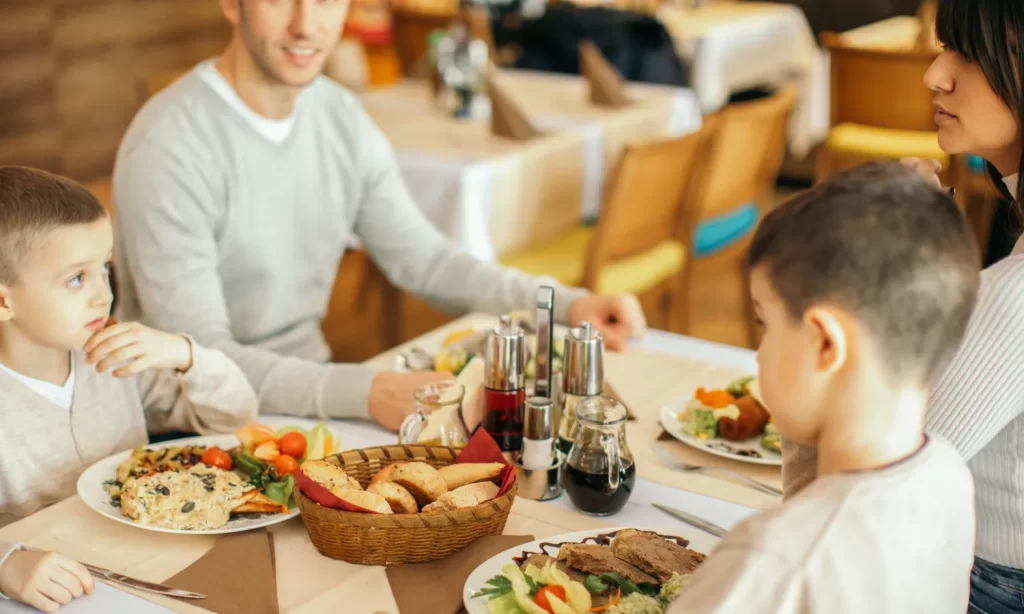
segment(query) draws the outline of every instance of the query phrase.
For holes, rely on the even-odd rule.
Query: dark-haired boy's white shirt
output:
[[[911,457],[881,470],[821,476],[776,509],[765,511],[745,521],[728,534],[697,571],[687,589],[668,610],[668,614],[726,613],[761,614],[943,614],[967,611],[974,554],[975,525],[972,477],[957,451],[945,441],[932,437]]]

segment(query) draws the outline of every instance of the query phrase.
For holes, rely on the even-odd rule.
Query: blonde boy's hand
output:
[[[118,377],[127,377],[151,368],[173,368],[185,373],[192,365],[192,345],[186,337],[152,329],[135,322],[115,322],[92,336],[83,348],[87,355],[87,363],[96,365],[97,372],[104,372],[112,368],[115,364],[122,363],[112,374]]]
[[[0,592],[9,597],[45,612],[55,612],[61,606],[84,594],[92,594],[94,590],[94,582],[88,571],[79,563],[57,553],[38,551],[16,551],[10,555],[0,568]]]

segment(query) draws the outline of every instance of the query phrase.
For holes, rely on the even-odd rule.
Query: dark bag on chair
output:
[[[496,25],[495,32],[496,43],[500,47],[510,44],[518,45],[523,52],[515,64],[516,68],[575,74],[579,72],[578,47],[584,40],[592,40],[626,80],[682,86],[688,85],[688,70],[676,53],[672,38],[662,24],[652,17],[640,14],[601,7],[584,7],[562,2],[549,6],[540,18],[524,21],[514,27]]]

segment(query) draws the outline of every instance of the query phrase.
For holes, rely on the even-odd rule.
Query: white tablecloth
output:
[[[788,82],[797,83],[801,94],[790,125],[790,151],[797,157],[805,157],[816,144],[822,141],[828,129],[828,59],[818,46],[806,17],[800,8],[789,4],[714,2],[697,9],[688,9],[665,4],[658,12],[659,18],[672,35],[681,56],[691,64],[691,84],[705,113],[715,112],[725,106],[732,94],[760,86],[770,86]]]
[[[701,123],[701,113],[694,93],[688,89],[630,83],[630,94],[637,99],[636,105],[617,111],[588,108],[585,103],[586,85],[580,77],[523,71],[505,71],[502,78],[509,86],[509,94],[519,102],[536,128],[548,133],[573,133],[579,141],[579,171],[576,177],[566,177],[567,182],[578,184],[565,186],[564,197],[578,199],[578,215],[585,219],[595,219],[600,209],[607,171],[623,146],[623,131],[632,139],[679,136],[699,130]],[[493,261],[505,248],[500,225],[495,223],[496,202],[503,200],[503,206],[519,206],[514,200],[501,199],[502,185],[519,172],[521,159],[511,146],[507,152],[476,152],[470,147],[440,151],[429,144],[395,145],[401,171],[413,197],[431,222],[447,236],[478,257]],[[425,121],[442,112],[422,93],[422,87],[403,86],[371,91],[363,95],[363,103],[388,135],[389,130],[382,116],[399,112],[421,116]],[[473,118],[463,121],[487,123],[490,115],[489,104],[485,96],[474,109]],[[515,84],[527,81],[533,91],[527,96]],[[554,147],[551,156],[568,150],[563,147]],[[506,219],[515,219],[515,212],[503,211]],[[624,125],[636,125],[636,130],[623,130]],[[560,99],[574,103],[559,106]],[[528,175],[513,181],[530,181]]]

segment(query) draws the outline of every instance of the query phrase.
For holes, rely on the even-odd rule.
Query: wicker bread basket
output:
[[[323,555],[352,563],[366,565],[385,565],[426,562],[441,559],[461,549],[482,536],[502,534],[518,487],[518,475],[505,494],[476,506],[452,511],[393,515],[352,512],[321,506],[295,488],[294,495],[311,541]],[[410,445],[393,445],[346,452],[324,459],[338,465],[365,488],[376,473],[390,464],[412,461],[424,462],[437,468],[454,463],[458,451],[447,447]]]

